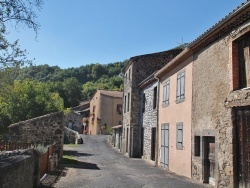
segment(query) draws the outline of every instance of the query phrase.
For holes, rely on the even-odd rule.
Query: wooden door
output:
[[[160,164],[161,162],[161,167],[163,168],[167,168],[168,170],[169,166],[169,125],[167,124],[163,124],[161,127],[161,160]]]
[[[236,108],[236,122],[237,142],[238,170],[238,174],[239,186],[242,187],[250,188],[250,106],[246,106],[248,107],[240,107]]]

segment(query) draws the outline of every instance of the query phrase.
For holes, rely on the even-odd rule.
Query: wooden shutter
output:
[[[167,86],[166,81],[163,86],[163,104],[166,104],[167,95],[166,91],[167,93]]]
[[[183,72],[182,74],[181,72],[180,85],[180,98],[183,99],[185,95],[185,72]]]
[[[170,87],[170,80],[167,81],[166,90],[166,99],[167,103],[169,103],[169,99]]]
[[[183,148],[183,124],[181,123],[177,123],[176,138],[176,140],[177,144],[176,142],[177,146],[176,144],[177,149],[178,149],[182,150]]]
[[[177,79],[177,91],[176,100],[180,100],[180,85],[181,87],[180,82],[180,76],[182,75],[178,74]]]

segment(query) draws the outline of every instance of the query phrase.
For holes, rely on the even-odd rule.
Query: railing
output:
[[[22,149],[26,149],[31,148],[32,144],[31,143],[17,142],[8,142],[0,141],[0,151],[10,151]]]

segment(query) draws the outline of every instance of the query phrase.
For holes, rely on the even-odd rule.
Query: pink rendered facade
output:
[[[191,120],[192,100],[192,55],[188,58],[187,58],[172,68],[167,67],[168,70],[162,75],[156,75],[159,79],[160,83],[159,98],[159,102],[158,141],[158,166],[169,169],[171,171],[184,176],[191,178],[191,151],[192,147],[191,140],[191,126],[192,118]],[[181,98],[182,99],[178,98],[178,87],[182,87]],[[181,78],[182,80],[181,85],[177,80]],[[174,60],[169,63],[175,64]],[[162,70],[166,69],[166,66],[161,69]]]

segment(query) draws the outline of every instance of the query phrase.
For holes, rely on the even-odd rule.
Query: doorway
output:
[[[246,106],[244,107],[237,107],[236,110],[236,144],[237,142],[236,148],[237,156],[238,162],[237,160],[238,171],[238,175],[239,187],[241,187],[250,188],[250,106]]]
[[[215,182],[215,137],[213,136],[204,136],[203,139],[203,148],[204,154],[203,159],[204,167],[204,177],[203,179],[204,183],[214,184]]]
[[[155,156],[156,142],[156,128],[152,128],[151,135],[151,160],[155,161]]]

